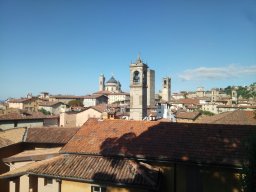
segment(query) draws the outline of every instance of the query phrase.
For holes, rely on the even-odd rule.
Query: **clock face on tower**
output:
[[[133,83],[138,84],[140,81],[140,72],[139,71],[135,71],[133,74]]]

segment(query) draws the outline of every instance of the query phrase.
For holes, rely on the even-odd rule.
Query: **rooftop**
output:
[[[238,110],[234,110],[236,111],[226,112],[212,116],[206,116],[199,120],[198,123],[203,123],[220,124],[228,124],[247,125],[256,125],[256,115],[255,111],[250,111]]]
[[[113,76],[105,83],[109,84],[107,83],[112,83],[117,84],[118,82]]]
[[[195,120],[200,114],[201,116],[201,113],[197,111],[193,112],[180,112],[176,114],[176,118],[181,119],[188,119]]]
[[[42,106],[53,106],[59,104],[64,104],[61,102],[57,102],[59,101],[55,102],[43,101],[45,102],[41,102],[37,105]]]
[[[154,168],[148,164],[142,163],[138,163],[132,160],[124,159],[111,158],[95,156],[73,155],[60,155],[60,156],[30,164],[26,166],[19,168],[4,174],[0,176],[0,178],[9,178],[25,174],[38,175],[43,175],[55,178],[61,178],[65,179],[92,182],[98,181],[102,182],[115,184],[122,185],[127,185],[144,187],[149,189],[153,189],[157,187],[159,179],[159,170]]]
[[[23,139],[26,129],[24,128],[13,128],[15,129],[3,130],[5,131],[0,131],[0,148],[1,148],[14,144],[19,143],[23,141]]]
[[[154,121],[138,121],[116,120],[103,120],[99,121],[94,119],[89,119],[72,138],[60,151],[62,153],[89,154],[112,156],[123,156],[143,159],[160,160],[164,160],[174,162],[184,162],[208,164],[232,166],[241,166],[241,162],[245,156],[241,142],[252,134],[256,134],[256,130],[255,126],[243,125],[227,125],[205,124],[174,123]]]
[[[78,128],[63,128],[53,127],[47,128],[49,127],[45,127],[41,128],[28,128],[27,134],[25,142],[30,143],[45,143],[66,144],[73,136],[78,130]]]
[[[28,150],[22,152],[15,155],[11,156],[7,158],[2,159],[4,163],[5,162],[11,162],[28,161],[37,161],[46,159],[59,155],[59,150],[62,148],[58,147],[56,148],[48,148],[44,149]]]
[[[26,113],[12,112],[7,114],[1,115],[0,116],[0,121],[13,120],[19,120],[36,119],[47,119],[58,118],[58,116],[44,115],[44,114],[40,112]]]

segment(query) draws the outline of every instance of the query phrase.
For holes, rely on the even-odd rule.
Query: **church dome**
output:
[[[118,83],[116,79],[112,76],[106,83],[113,83],[117,84]]]

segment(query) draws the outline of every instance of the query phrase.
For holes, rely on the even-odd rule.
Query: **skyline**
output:
[[[139,52],[143,61],[156,72],[156,94],[161,88],[163,77],[168,76],[172,77],[172,93],[185,90],[190,91],[202,86],[206,89],[217,87],[225,87],[229,85],[248,85],[256,81],[256,0],[227,0],[223,2],[219,0],[213,2],[198,0],[169,1],[165,0],[157,1],[152,0],[126,1],[111,0],[106,2],[102,0],[94,1],[39,1],[26,0],[22,1],[0,1],[0,4],[0,49],[0,62],[1,66],[0,75],[0,99],[5,99],[9,97],[22,97],[31,92],[36,95],[43,91],[47,91],[53,94],[62,94],[85,95],[98,91],[98,76],[103,73],[107,81],[112,75],[121,82],[123,91],[129,92],[129,66],[131,62],[136,60]]]

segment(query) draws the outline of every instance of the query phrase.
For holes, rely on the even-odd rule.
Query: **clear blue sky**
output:
[[[202,85],[207,89],[214,87],[225,87],[229,85],[247,85],[256,81],[256,0],[250,0],[76,0],[72,1],[68,0],[0,0],[0,98],[25,96],[29,91],[36,95],[43,91],[47,91],[53,94],[65,94],[84,95],[98,90],[98,77],[102,72],[109,79],[113,73],[116,79],[120,81],[124,91],[129,91],[129,67],[131,60],[136,60],[139,51],[141,56],[150,68],[156,70],[156,93],[161,87],[162,76],[172,76],[172,91],[193,90]]]

